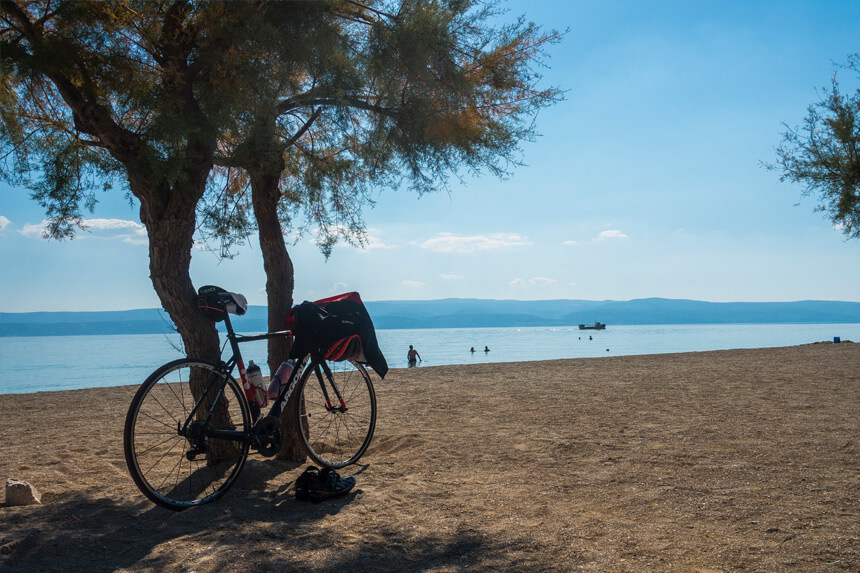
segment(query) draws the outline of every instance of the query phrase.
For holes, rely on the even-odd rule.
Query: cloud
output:
[[[332,286],[330,290],[331,293],[343,292],[347,291],[348,287],[348,284],[344,282],[335,282]]]
[[[37,224],[28,223],[23,226],[23,228],[18,231],[20,234],[25,236],[29,238],[43,238],[45,235],[45,230],[49,221],[43,220],[41,223]]]
[[[401,286],[405,286],[411,288],[423,288],[425,285],[425,283],[420,281],[408,280],[403,280],[400,284]]]
[[[619,230],[607,230],[601,232],[597,237],[596,241],[600,241],[612,239],[626,239],[630,237],[628,235]]]
[[[393,249],[397,246],[387,244],[382,241],[378,236],[374,235],[369,230],[365,237],[365,242],[362,250],[367,251],[377,249]]]
[[[338,242],[336,246],[339,248],[357,248],[362,252],[379,249],[393,249],[397,246],[387,244],[375,234],[379,231],[375,229],[370,229],[366,230],[362,238],[364,243],[360,245],[356,242],[355,246],[343,238],[355,235],[346,226],[340,225],[335,225],[328,228],[328,235],[338,237]],[[323,230],[319,226],[314,232],[313,243],[318,246],[323,243]]]
[[[0,231],[3,231],[9,224],[11,222],[7,217],[0,215]]]
[[[461,280],[465,277],[459,275],[451,274],[440,274],[440,278],[444,280]]]
[[[596,238],[590,240],[589,243],[596,243],[616,239],[627,239],[630,237],[625,233],[617,229],[615,230],[607,230],[600,232]],[[577,246],[581,243],[575,240],[565,240],[560,245],[569,247],[573,246]]]
[[[544,277],[533,277],[527,280],[520,278],[516,278],[510,281],[509,285],[516,288],[523,287],[527,285],[542,287],[543,286],[548,286],[559,282],[555,279]]]
[[[85,232],[75,234],[79,238],[91,237],[105,239],[119,239],[126,243],[137,245],[148,245],[148,238],[145,227],[141,224],[131,220],[94,218],[92,219],[83,219],[81,223]],[[44,238],[46,229],[50,220],[44,220],[40,223],[36,224],[29,223],[24,225],[19,233],[30,238]]]
[[[531,244],[527,238],[521,235],[512,233],[499,233],[486,236],[481,235],[475,236],[459,236],[448,233],[444,233],[437,237],[424,241],[419,247],[435,252],[452,253],[471,253],[477,251],[485,251]]]
[[[86,219],[83,223],[85,229],[91,233],[108,238],[118,238],[127,243],[138,245],[144,245],[148,244],[148,239],[146,228],[141,224],[134,221],[117,219]]]

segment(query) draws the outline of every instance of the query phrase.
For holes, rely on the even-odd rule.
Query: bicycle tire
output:
[[[240,472],[248,455],[249,440],[220,439],[205,435],[211,429],[226,429],[249,433],[251,428],[250,410],[240,386],[232,376],[220,372],[217,365],[206,360],[180,359],[161,366],[146,379],[134,396],[125,421],[123,442],[127,466],[135,483],[145,496],[160,506],[177,511],[204,504],[220,498],[231,486]],[[203,401],[195,415],[195,421],[188,420],[197,401]],[[201,398],[195,400],[191,391],[191,376]],[[180,431],[184,426],[188,428],[184,436]],[[223,391],[219,399],[217,390],[222,387]],[[211,407],[213,413],[206,422]]]
[[[345,411],[337,407],[337,399],[324,373],[320,370],[330,396],[331,408],[326,403],[326,398],[321,389],[316,372],[317,363],[312,361],[304,370],[297,387],[300,399],[295,401],[294,414],[302,444],[309,457],[320,465],[336,469],[350,465],[358,461],[370,445],[375,429],[377,411],[375,391],[370,376],[361,364],[350,361],[328,363],[346,406]]]

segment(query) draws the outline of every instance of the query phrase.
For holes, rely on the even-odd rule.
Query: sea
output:
[[[834,324],[721,324],[667,325],[610,325],[604,330],[580,330],[576,327],[533,327],[376,330],[379,344],[391,368],[407,368],[406,352],[412,344],[422,358],[416,368],[451,365],[604,357],[748,348],[780,347],[827,341],[860,341],[860,323]],[[48,337],[0,337],[0,394],[26,393],[141,384],[160,364],[182,357],[179,335],[143,334],[135,335],[52,336]],[[245,362],[253,360],[266,370],[266,341],[244,343],[241,348]]]

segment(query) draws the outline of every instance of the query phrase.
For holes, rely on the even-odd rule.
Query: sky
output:
[[[860,300],[860,241],[848,239],[819,211],[815,197],[804,197],[800,186],[780,182],[778,174],[762,166],[774,161],[784,125],[798,126],[834,73],[834,66],[860,50],[860,1],[719,1],[508,1],[509,19],[521,14],[545,28],[567,31],[561,44],[550,47],[542,85],[564,89],[566,100],[538,114],[536,141],[522,143],[522,165],[504,180],[485,174],[420,197],[407,189],[379,191],[375,207],[364,212],[370,241],[364,249],[338,245],[327,261],[309,237],[289,247],[296,270],[295,301],[310,300],[357,289],[365,300],[403,300],[452,298],[625,300],[654,297],[723,301]],[[114,310],[160,307],[149,277],[146,235],[134,206],[118,191],[99,193],[95,213],[87,215],[89,231],[63,243],[40,238],[45,214],[25,190],[0,185],[0,312]],[[253,240],[232,260],[221,261],[205,250],[194,250],[190,274],[196,286],[215,284],[246,295],[251,304],[265,305],[265,278],[258,244]],[[843,90],[857,89],[857,79],[844,71],[839,77]]]

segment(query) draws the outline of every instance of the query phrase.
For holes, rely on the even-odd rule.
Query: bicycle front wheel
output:
[[[156,504],[174,510],[179,510],[213,501],[223,495],[236,479],[248,455],[249,441],[243,438],[250,432],[250,412],[240,386],[231,376],[220,371],[214,363],[191,359],[180,359],[164,365],[147,378],[132,400],[125,423],[124,446],[126,461],[133,480],[142,492]],[[225,432],[215,437],[213,432]]]
[[[369,375],[361,364],[348,361],[329,363],[332,375],[328,376],[321,364],[312,361],[303,373],[297,388],[300,398],[296,402],[298,427],[303,445],[308,455],[320,465],[332,468],[341,468],[354,463],[364,454],[370,443],[374,433],[377,413],[375,392]]]

